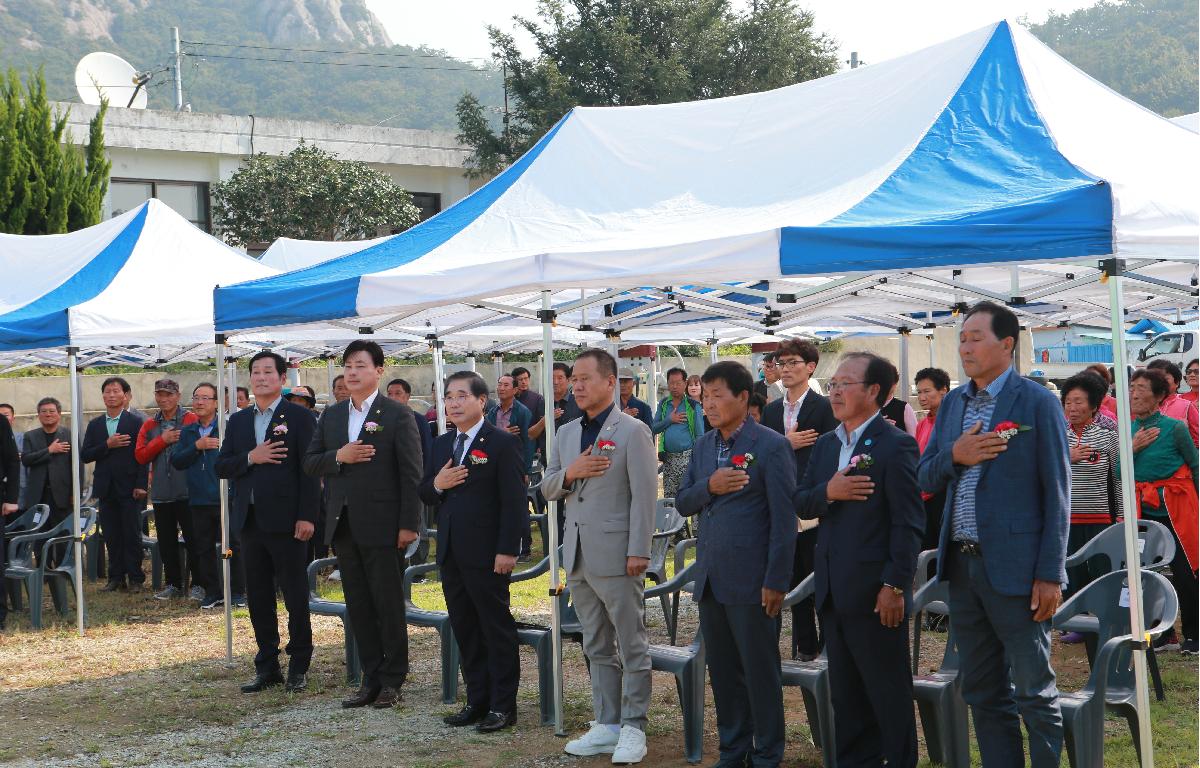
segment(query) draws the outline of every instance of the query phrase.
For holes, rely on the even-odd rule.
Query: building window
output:
[[[420,220],[425,221],[441,211],[441,193],[410,192],[414,204],[420,211]]]
[[[209,183],[166,180],[115,179],[110,180],[110,198],[114,217],[133,209],[149,198],[157,198],[202,230],[211,234],[212,228],[209,189]]]

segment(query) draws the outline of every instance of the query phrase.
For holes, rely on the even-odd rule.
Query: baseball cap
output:
[[[178,383],[171,379],[167,378],[163,378],[156,381],[154,385],[154,391],[157,392],[163,391],[177,394],[181,391]]]
[[[619,371],[618,379],[635,379],[637,378],[632,369],[628,368],[621,368]]]

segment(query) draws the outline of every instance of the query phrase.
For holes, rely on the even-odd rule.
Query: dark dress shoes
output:
[[[256,693],[271,687],[282,684],[284,680],[280,671],[276,670],[275,671],[266,673],[258,673],[253,680],[248,683],[241,686],[240,689],[243,693]]]
[[[463,727],[473,725],[484,719],[488,712],[484,709],[479,709],[468,705],[455,714],[449,715],[443,718],[443,722],[447,725],[454,727]]]
[[[396,686],[384,686],[380,690],[378,695],[371,706],[376,709],[385,709],[393,707],[402,701],[402,696],[401,689]]]
[[[123,579],[119,580],[110,580],[98,591],[105,592],[112,592],[125,589],[125,583]]]
[[[285,685],[285,692],[294,693],[304,691],[307,687],[307,678],[305,673],[295,673],[289,672]]]
[[[369,705],[376,701],[381,691],[380,686],[374,686],[362,685],[357,691],[348,698],[341,702],[342,708],[357,708]]]
[[[496,732],[510,727],[516,724],[517,717],[515,710],[507,712],[500,712],[492,711],[487,713],[483,720],[476,725],[476,731],[482,733],[487,733]]]

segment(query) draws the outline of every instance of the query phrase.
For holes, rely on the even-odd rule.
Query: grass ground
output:
[[[390,712],[343,711],[336,704],[345,691],[341,625],[334,619],[313,616],[316,651],[308,691],[293,696],[276,689],[254,696],[240,695],[236,686],[252,674],[253,639],[246,611],[235,611],[234,664],[225,665],[222,612],[198,611],[191,602],[157,602],[148,594],[100,593],[87,584],[88,632],[80,639],[71,617],[57,617],[47,601],[48,627],[37,633],[28,628],[27,614],[10,615],[9,632],[0,636],[0,706],[6,726],[0,730],[0,764],[18,766],[351,766],[400,765],[415,768],[506,766],[607,766],[605,758],[575,759],[561,755],[563,740],[538,724],[535,659],[523,648],[518,728],[491,738],[443,727],[439,718],[452,708],[441,704],[436,634],[429,630],[411,631],[412,669],[404,706]],[[1159,655],[1168,700],[1152,705],[1156,762],[1160,766],[1197,766],[1197,659],[1171,653]],[[657,674],[648,733],[651,750],[645,766],[684,766],[681,724],[673,679]],[[589,685],[579,646],[567,644],[564,653],[566,726],[573,734],[585,728],[590,716]],[[790,727],[785,766],[820,766],[820,753],[812,746],[799,693],[791,688],[784,694]],[[524,621],[547,622],[547,576],[513,589],[514,612]],[[1086,682],[1088,668],[1081,647],[1055,644],[1054,657],[1062,689],[1075,691]],[[1137,766],[1127,725],[1111,717],[1106,723],[1105,766]],[[415,588],[416,603],[429,608],[442,607],[439,584],[431,580]],[[942,635],[925,634],[921,668],[933,669],[941,655]],[[709,697],[704,762],[716,756],[715,719]],[[648,615],[655,642],[666,642],[658,601],[651,601]],[[695,613],[685,597],[681,638],[695,632]],[[336,593],[337,584],[323,583],[325,594]]]

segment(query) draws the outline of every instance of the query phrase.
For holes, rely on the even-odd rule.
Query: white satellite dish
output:
[[[78,93],[84,104],[99,105],[104,98],[113,106],[143,109],[147,107],[147,93],[144,87],[151,75],[138,72],[131,64],[115,54],[104,52],[94,52],[82,57],[75,70],[75,82]]]

